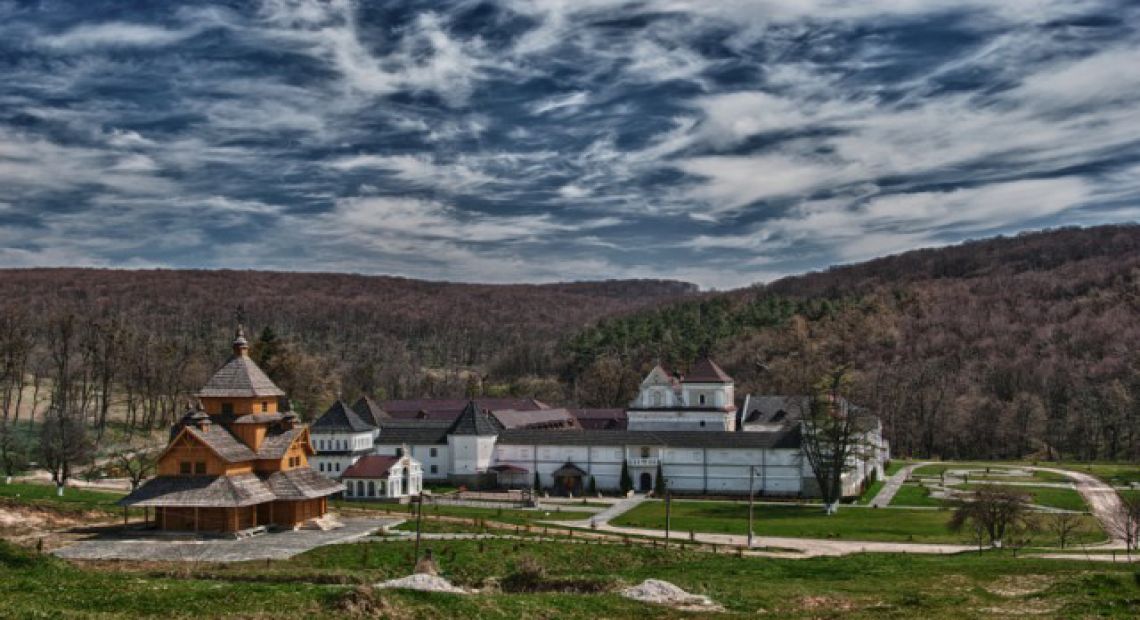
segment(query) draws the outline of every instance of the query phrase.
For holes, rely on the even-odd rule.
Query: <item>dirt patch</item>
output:
[[[1055,602],[1037,599],[1028,599],[1009,603],[999,606],[992,606],[976,609],[980,616],[1009,616],[1020,617],[1042,615],[1054,615],[1061,606]]]
[[[1045,575],[1009,575],[1000,578],[984,586],[984,589],[993,594],[1005,597],[1017,597],[1040,593],[1048,589],[1056,579]]]
[[[636,586],[622,590],[621,594],[628,598],[644,602],[668,606],[681,610],[690,611],[723,611],[723,607],[716,603],[707,596],[692,594],[669,582],[655,579],[648,579]]]
[[[60,512],[45,507],[7,503],[0,503],[0,537],[10,539],[25,538],[61,529],[84,525],[90,525],[108,521],[106,514],[94,512]]]

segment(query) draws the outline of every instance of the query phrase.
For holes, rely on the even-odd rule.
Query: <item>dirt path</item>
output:
[[[1092,513],[1112,539],[1112,545],[1124,545],[1124,540],[1114,534],[1114,523],[1120,513],[1122,505],[1121,499],[1114,488],[1091,475],[1069,470],[1040,467],[1026,467],[1024,469],[1049,472],[1067,476],[1074,481],[1074,487],[1087,503]]]
[[[907,465],[887,480],[884,485],[869,504],[869,506],[879,508],[884,508],[888,506],[903,484],[915,469],[930,464],[927,461],[918,463]]]

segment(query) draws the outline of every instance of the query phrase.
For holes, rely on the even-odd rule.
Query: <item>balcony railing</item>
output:
[[[656,467],[658,464],[658,458],[654,457],[647,457],[643,458],[632,458],[628,460],[630,467]]]

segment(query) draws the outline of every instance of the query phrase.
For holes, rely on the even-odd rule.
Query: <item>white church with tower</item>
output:
[[[744,495],[752,489],[759,495],[800,497],[819,494],[801,445],[803,396],[744,396],[738,409],[733,379],[709,358],[701,358],[683,374],[655,366],[643,380],[636,398],[623,410],[556,409],[533,399],[480,398],[464,401],[438,399],[375,402],[365,397],[350,407],[338,402],[310,427],[318,453],[310,461],[316,471],[337,479],[360,458],[371,455],[411,460],[422,474],[423,482],[447,482],[475,488],[531,488],[535,483],[553,493],[579,495],[592,488],[610,493],[620,488],[623,466],[637,490],[648,491],[655,488],[659,474],[672,492],[699,495]],[[870,476],[880,476],[888,454],[878,420],[868,415],[869,423],[860,442],[877,448],[853,460],[843,482],[845,495],[857,495]]]

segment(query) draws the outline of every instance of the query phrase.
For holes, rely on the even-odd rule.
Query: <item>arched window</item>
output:
[[[650,448],[648,447],[641,447],[641,457],[644,458],[649,458],[650,456]]]
[[[363,481],[358,480],[356,483],[357,491],[357,495],[360,496],[364,496],[364,485]]]
[[[705,394],[700,394],[698,398],[700,406],[706,404],[706,398]]]
[[[657,407],[662,406],[663,402],[662,394],[659,390],[654,390],[651,394],[651,405]]]
[[[368,481],[368,489],[369,493],[368,493],[370,497],[376,497],[376,489],[374,481]]]

